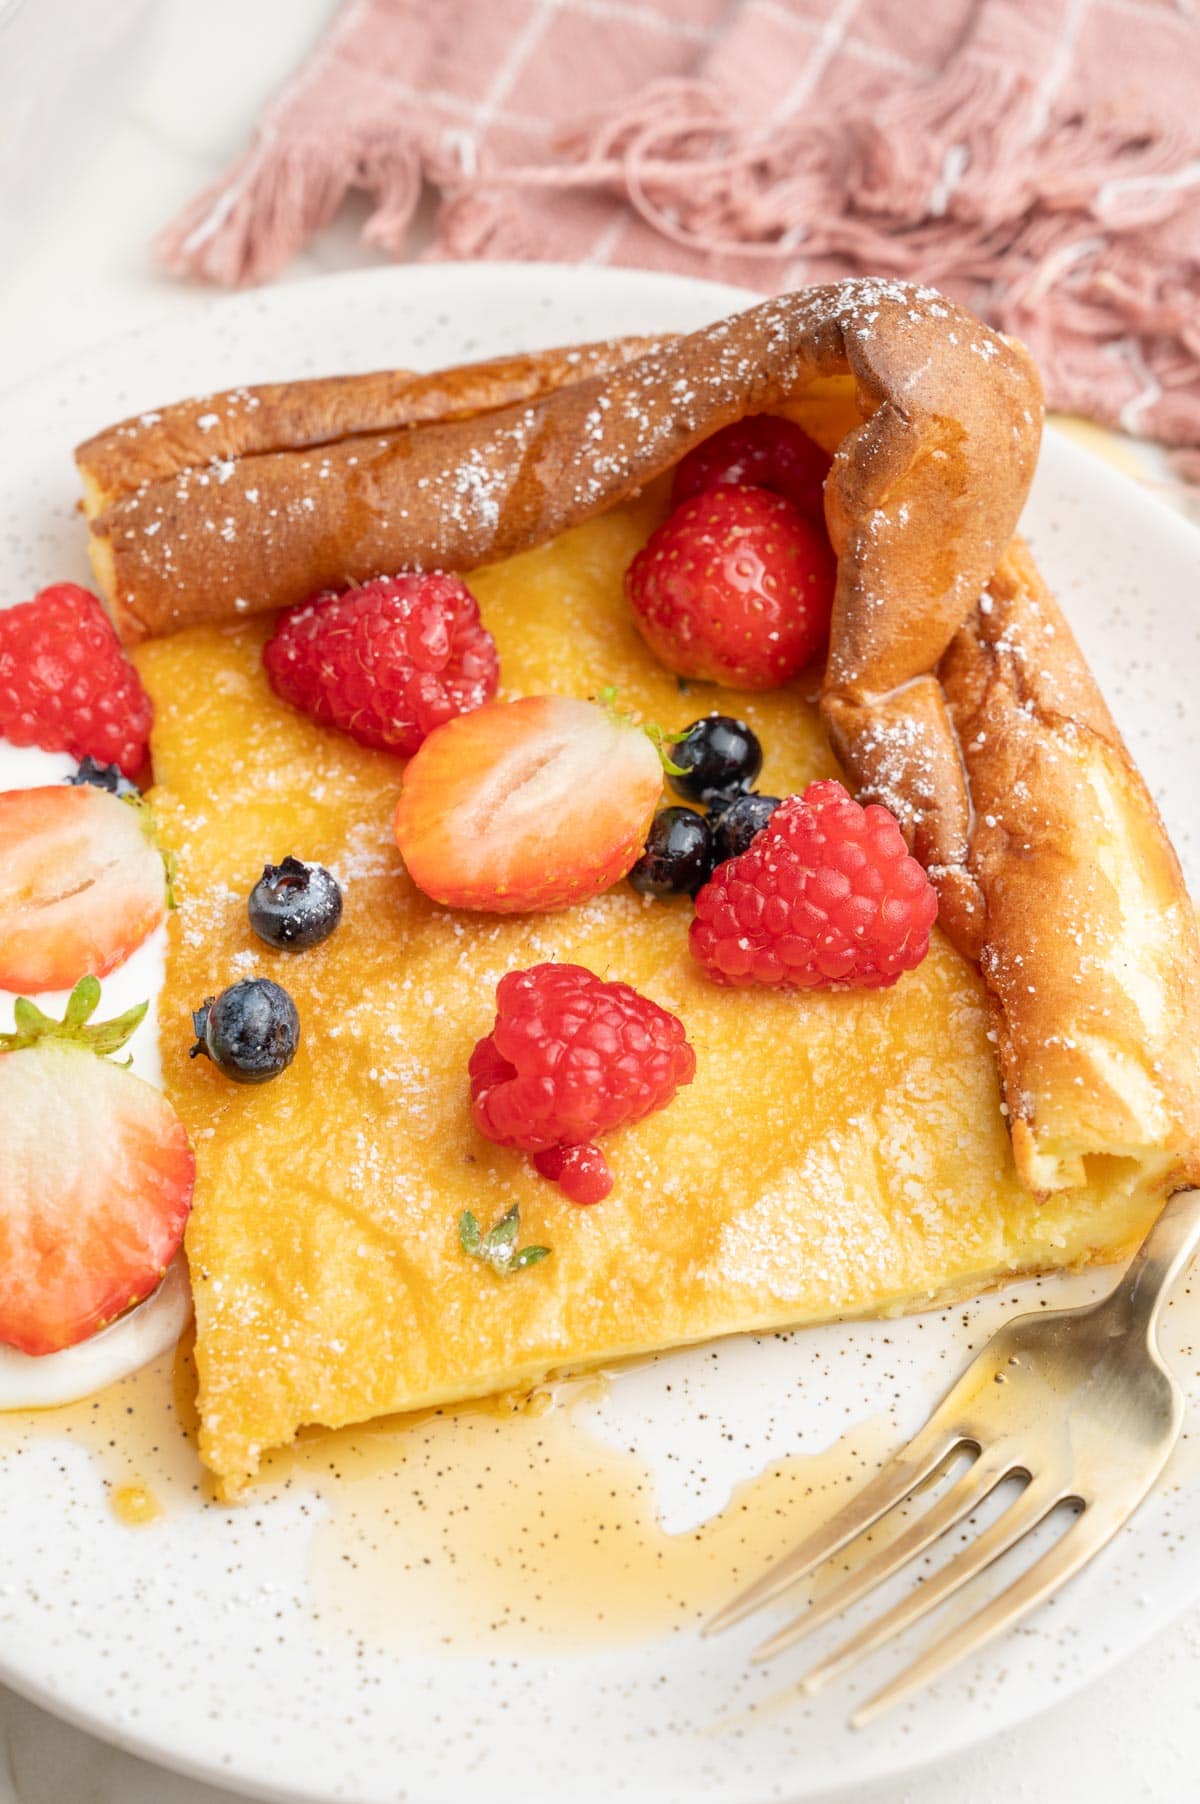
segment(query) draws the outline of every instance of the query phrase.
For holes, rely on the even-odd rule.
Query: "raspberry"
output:
[[[754,415],[731,424],[693,448],[676,467],[672,490],[672,505],[677,505],[697,494],[723,484],[749,484],[778,493],[817,525],[824,522],[824,484],[833,459],[795,423],[772,415]]]
[[[744,853],[718,866],[711,881],[698,893],[690,936],[691,951],[714,981],[728,985],[770,984],[788,988],[886,988],[924,959],[937,909],[936,895],[921,865],[909,853],[899,826],[889,810],[877,805],[859,806],[836,780],[822,780],[784,801]]]
[[[0,611],[0,732],[13,744],[67,752],[78,761],[90,757],[100,764],[117,764],[126,777],[135,778],[146,762],[153,707],[100,601],[90,592],[70,582],[48,586],[30,601]]]
[[[626,572],[626,591],[640,631],[652,652],[670,669],[683,676],[754,690],[772,689],[790,680],[819,653],[827,641],[837,566],[825,532],[800,515],[788,502],[762,488],[721,485],[684,502],[652,536]]]
[[[493,1142],[531,1152],[540,1173],[558,1183],[574,1202],[596,1203],[612,1189],[612,1176],[594,1138],[666,1106],[680,1086],[691,1083],[696,1063],[681,1021],[622,982],[604,981],[577,964],[545,964],[507,974],[497,987],[497,1016],[492,1032],[477,1043],[469,1064],[474,1123]]]
[[[458,576],[406,573],[332,595],[320,595],[282,613],[262,656],[269,680],[276,693],[318,722],[345,731],[359,743],[408,757],[438,725],[479,707],[494,695],[500,670],[494,641],[480,620],[476,600]]]

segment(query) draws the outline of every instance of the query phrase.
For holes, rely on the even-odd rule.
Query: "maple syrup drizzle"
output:
[[[314,1620],[345,1628],[391,1651],[429,1647],[431,1623],[437,1642],[461,1652],[498,1645],[515,1652],[634,1642],[694,1627],[836,1509],[843,1496],[870,1476],[887,1449],[888,1425],[875,1421],[856,1427],[822,1453],[786,1456],[735,1489],[726,1507],[696,1528],[670,1534],[658,1521],[652,1472],[636,1453],[608,1445],[588,1428],[584,1410],[604,1394],[608,1379],[592,1375],[521,1401],[503,1398],[335,1431],[305,1431],[292,1448],[270,1454],[240,1510],[295,1488],[316,1493],[326,1508],[313,1533],[308,1568]],[[0,1416],[0,1459],[36,1439],[66,1439],[87,1448],[107,1489],[109,1506],[121,1522],[137,1533],[185,1512],[221,1507],[195,1453],[194,1365],[189,1343],[86,1402],[33,1415]]]

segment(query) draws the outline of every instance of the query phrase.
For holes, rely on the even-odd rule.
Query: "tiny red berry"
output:
[[[572,1202],[586,1207],[602,1200],[612,1191],[614,1181],[604,1155],[597,1146],[586,1143],[568,1147],[555,1147],[534,1155],[534,1164],[539,1174],[557,1183]]]
[[[73,583],[58,583],[43,590],[30,601],[0,611],[0,733],[13,744],[67,752],[78,761],[89,756],[101,764],[117,764],[126,777],[135,778],[146,763],[153,707],[99,599]]]
[[[613,1178],[595,1138],[661,1109],[694,1077],[695,1059],[681,1020],[622,982],[604,981],[583,967],[570,964],[543,964],[507,974],[497,987],[497,1015],[492,1031],[477,1043],[469,1064],[473,1118],[481,1133],[499,1145],[521,1148],[533,1155],[536,1168],[580,1205],[598,1202],[612,1190]]]
[[[653,534],[626,572],[626,590],[638,627],[652,652],[670,669],[683,676],[753,690],[771,689],[786,683],[814,659],[827,643],[837,566],[826,535],[779,496],[755,487],[723,486],[708,490],[683,503]]]
[[[318,722],[345,731],[360,744],[411,757],[433,729],[482,705],[495,694],[499,673],[496,646],[480,619],[476,600],[459,577],[438,573],[405,573],[332,595],[320,595],[283,613],[262,655],[274,691]]]
[[[765,984],[789,988],[883,988],[923,961],[938,908],[936,894],[920,864],[910,855],[895,816],[879,805],[860,806],[836,780],[827,779],[782,802],[745,852],[719,865],[697,897],[690,935],[691,951],[715,982],[733,986]]]
[[[793,421],[768,414],[751,415],[722,429],[693,448],[676,466],[671,497],[675,506],[704,491],[723,484],[753,485],[779,494],[818,526],[824,522],[824,486],[833,458]]]

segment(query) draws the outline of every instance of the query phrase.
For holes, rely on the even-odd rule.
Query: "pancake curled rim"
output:
[[[839,568],[821,713],[855,792],[891,806],[938,890],[941,924],[959,951],[979,964],[993,1009],[998,1062],[1019,1174],[1041,1194],[1082,1183],[1091,1158],[1134,1160],[1143,1182],[1166,1191],[1200,1179],[1200,952],[1194,913],[1164,827],[1058,607],[1014,531],[1035,468],[1043,413],[1039,380],[1028,353],[931,289],[866,278],[778,297],[685,337],[623,340],[499,359],[427,375],[398,371],[243,389],[175,405],[110,428],[78,448],[96,578],[127,640],[294,603],[317,591],[406,566],[469,570],[541,543],[633,494],[714,431],[750,413],[785,408],[816,380],[850,377],[859,420],[837,447],[825,507]]]

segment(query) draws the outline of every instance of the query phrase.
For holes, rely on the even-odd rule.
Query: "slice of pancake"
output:
[[[196,1304],[202,1455],[231,1495],[253,1474],[261,1454],[311,1423],[335,1425],[527,1385],[546,1375],[736,1331],[925,1307],[1022,1273],[1119,1257],[1145,1232],[1163,1189],[1134,1161],[1099,1161],[1043,1202],[1019,1180],[1001,1102],[991,1009],[978,971],[937,932],[927,961],[887,993],[784,994],[713,987],[687,953],[688,902],[646,902],[624,884],[583,907],[531,918],[455,915],[430,904],[404,875],[389,829],[403,766],[309,722],[272,695],[261,671],[262,624],[188,630],[138,648],[137,663],[156,704],[154,810],[181,870],[160,1016],[165,1084],[195,1143],[199,1176],[188,1247]],[[600,1207],[580,1210],[533,1173],[526,1158],[483,1141],[468,1116],[467,1058],[493,1017],[495,984],[507,970],[547,959],[571,960],[635,986],[682,1016],[697,1055],[696,1079],[666,1110],[605,1141],[616,1189]],[[765,746],[764,791],[785,794],[836,768],[815,705],[815,681],[762,696],[680,684],[645,651],[622,596],[622,572],[663,511],[655,493],[471,578],[501,656],[504,696],[549,691],[586,696],[614,682],[624,703],[667,725],[685,724],[715,704],[750,721]],[[206,1060],[188,1060],[192,1006],[246,973],[272,974],[295,996],[304,1030],[295,1064],[261,1090],[232,1086]],[[273,954],[249,930],[245,900],[264,863],[290,853],[329,864],[345,888],[344,920],[333,938],[301,957]],[[519,1201],[523,1239],[549,1244],[552,1257],[505,1281],[462,1254],[455,1225],[464,1207],[489,1222]]]
[[[1026,353],[929,289],[865,279],[782,297],[684,338],[585,346],[418,376],[402,372],[283,385],[180,403],[103,432],[78,450],[96,574],[155,700],[155,807],[181,867],[161,1012],[165,1081],[197,1148],[197,1200],[187,1240],[196,1300],[202,1453],[230,1495],[305,1423],[333,1425],[527,1385],[547,1374],[740,1330],[923,1307],[1019,1274],[1122,1256],[1175,1186],[1200,1180],[1200,943],[1174,851],[1063,618],[1014,532],[1037,456],[1041,391]],[[414,890],[389,833],[403,767],[304,720],[273,697],[261,672],[262,612],[381,570],[439,567],[468,572],[500,651],[505,695],[620,691],[623,704],[671,727],[716,707],[749,719],[765,744],[764,790],[783,795],[840,766],[855,792],[890,805],[938,891],[941,929],[924,964],[888,992],[790,995],[714,988],[687,954],[687,902],[645,903],[623,885],[583,907],[528,918],[449,914]],[[621,596],[622,573],[665,508],[664,472],[726,422],[764,409],[790,413],[835,453],[824,504],[839,570],[826,669],[768,696],[679,684],[646,653]],[[601,1207],[580,1209],[471,1127],[466,1066],[504,972],[548,959],[570,960],[634,985],[681,1016],[697,1055],[697,1078],[668,1108],[605,1142],[617,1186]],[[261,1091],[240,1089],[188,1054],[191,1008],[250,971],[275,974],[297,999],[304,1035],[293,1067]],[[251,936],[244,903],[263,865],[291,854],[331,865],[346,890],[342,927],[304,957],[274,956]],[[550,1245],[550,1259],[504,1280],[464,1255],[456,1231],[463,1208],[490,1222],[519,1202],[524,1239]]]

